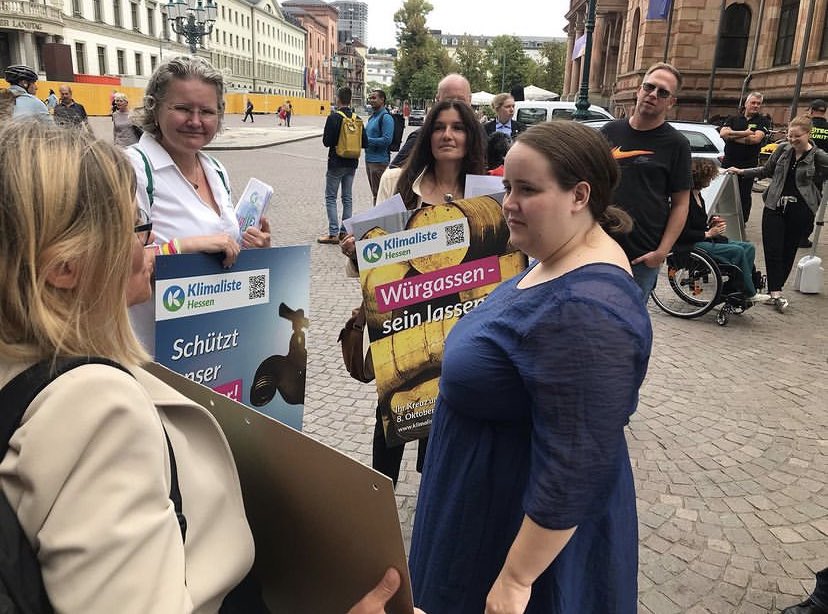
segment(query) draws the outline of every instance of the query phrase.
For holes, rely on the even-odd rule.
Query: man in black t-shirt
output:
[[[771,125],[768,118],[759,113],[764,96],[758,92],[752,92],[746,97],[743,114],[729,117],[722,126],[720,130],[720,135],[725,142],[723,167],[752,168],[759,165],[759,153],[764,141],[771,131]],[[744,223],[747,223],[751,209],[753,179],[739,176],[738,180],[743,218]]]
[[[824,99],[815,99],[810,105],[808,115],[811,119],[812,125],[810,137],[814,144],[828,153],[828,121],[825,116],[828,105]],[[815,228],[813,219],[808,226],[799,246],[803,248],[811,248],[813,244],[809,237]],[[816,182],[822,184],[828,177],[818,177]]]
[[[635,110],[629,118],[608,122],[601,130],[612,146],[612,152],[621,169],[621,179],[615,193],[615,202],[632,216],[634,223],[633,231],[619,240],[631,263],[634,277],[646,301],[656,284],[660,267],[682,230],[687,217],[691,180],[689,143],[685,137],[666,122],[667,112],[675,105],[682,78],[680,72],[670,64],[658,63],[648,70],[638,91]]]
[[[824,99],[816,99],[811,103],[808,113],[812,121],[811,138],[816,145],[828,153],[828,121],[825,116],[828,105]]]

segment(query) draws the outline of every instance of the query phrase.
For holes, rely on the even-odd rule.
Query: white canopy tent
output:
[[[490,105],[494,95],[485,91],[478,92],[472,93],[471,100],[471,104],[475,106],[484,105]]]
[[[560,95],[558,94],[533,85],[529,85],[524,88],[524,96],[525,100],[546,101],[555,101],[560,99]]]

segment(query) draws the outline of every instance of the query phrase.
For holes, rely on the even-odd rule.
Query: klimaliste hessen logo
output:
[[[270,273],[268,269],[233,272],[221,274],[158,281],[156,289],[156,320],[174,319],[199,314],[216,312],[261,304],[269,302]]]

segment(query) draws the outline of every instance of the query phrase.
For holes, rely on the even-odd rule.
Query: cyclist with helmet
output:
[[[38,76],[34,70],[24,65],[14,65],[6,68],[4,74],[6,81],[10,84],[9,91],[15,96],[15,106],[12,117],[17,118],[28,116],[34,116],[42,119],[49,120],[50,116],[45,104],[34,95],[37,89],[36,83]]]

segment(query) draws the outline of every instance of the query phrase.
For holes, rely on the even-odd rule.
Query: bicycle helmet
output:
[[[5,78],[8,83],[15,84],[22,80],[28,81],[30,83],[36,82],[38,79],[38,74],[33,70],[27,66],[23,65],[14,65],[6,67],[5,71]]]

